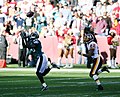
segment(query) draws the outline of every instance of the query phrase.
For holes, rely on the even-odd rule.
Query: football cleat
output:
[[[44,87],[45,86],[42,86],[41,91],[44,91],[48,89],[48,86]]]
[[[109,72],[108,67],[104,66],[102,69],[102,71],[106,71],[106,72],[110,73],[110,70]]]
[[[60,69],[60,68],[57,64],[53,63],[50,64],[54,67],[52,68],[55,68]]]
[[[98,85],[97,90],[100,91],[98,90],[103,90],[103,89],[102,85]]]

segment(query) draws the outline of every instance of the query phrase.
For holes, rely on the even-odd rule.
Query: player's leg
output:
[[[100,57],[100,62],[99,63],[98,69],[96,73],[99,74],[105,71],[108,72],[108,73],[111,72],[108,70],[108,67],[104,66],[102,67],[102,58]],[[102,67],[102,68],[101,67]]]
[[[37,69],[36,74],[42,85],[42,91],[46,90],[48,88],[47,84],[46,84],[44,79],[43,76],[44,76],[51,70],[45,71],[45,70],[47,66],[47,61],[45,56],[43,55],[45,54],[41,55],[38,59],[37,64],[36,63]]]
[[[48,87],[44,80],[43,76],[47,75],[50,71],[52,68],[56,67],[57,68],[56,64],[52,64],[51,61],[52,60],[45,55],[46,54],[44,54],[40,56],[37,62],[37,69],[36,74],[38,77],[42,85],[42,91],[49,89],[48,88]],[[48,65],[48,61],[49,61],[51,65],[49,67]]]
[[[98,76],[96,72],[98,71],[100,61],[100,57],[96,58],[93,60],[93,65],[90,72],[89,76],[92,78],[93,78],[93,79],[96,83],[98,87],[97,89],[99,90],[103,90],[103,88],[100,81]]]

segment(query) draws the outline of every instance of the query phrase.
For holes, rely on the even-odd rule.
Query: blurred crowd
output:
[[[82,42],[83,33],[84,35],[85,28],[90,28],[91,31],[96,35],[102,36],[106,36],[110,35],[110,32],[113,31],[119,36],[120,34],[120,0],[4,0],[4,2],[2,6],[0,6],[0,31],[5,31],[7,36],[12,36],[19,37],[19,32],[23,31],[28,34],[30,34],[33,32],[37,32],[39,36],[57,36],[57,37],[60,35],[63,36],[63,33],[67,35],[70,35],[75,37],[72,44],[78,43],[78,47]],[[81,38],[81,39],[79,43],[79,38]],[[73,56],[71,53],[71,57],[73,58]],[[66,57],[67,59],[67,55],[66,53]],[[59,35],[58,34],[55,33],[59,33]]]
[[[68,24],[67,25],[67,27],[72,29],[75,35],[77,34],[87,26],[91,26],[94,31],[95,34],[100,35],[108,35],[110,30],[115,30],[118,35],[120,35],[120,23],[119,25],[120,17],[119,19],[120,11],[119,0],[83,0],[85,1],[79,0],[5,0],[3,6],[0,6],[0,22],[1,28],[2,30],[2,26],[6,28],[6,33],[8,33],[8,35],[13,35],[17,32],[18,28],[21,29],[26,29],[28,32],[30,28],[34,27],[40,35],[48,36],[46,35],[54,36],[57,29],[60,28],[64,29],[64,25]],[[81,21],[79,24],[78,22],[81,20]]]

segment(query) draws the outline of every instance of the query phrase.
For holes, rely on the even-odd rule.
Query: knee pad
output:
[[[88,75],[96,81],[98,79],[98,75],[96,74],[90,74]]]
[[[98,80],[98,75],[94,74],[96,75],[92,75],[94,76],[92,77],[95,81]]]

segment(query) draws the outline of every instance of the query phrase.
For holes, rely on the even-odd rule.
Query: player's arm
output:
[[[93,55],[94,49],[90,49],[88,52],[88,53],[85,54],[80,51],[78,51],[78,55],[79,54],[86,57],[91,57]]]

